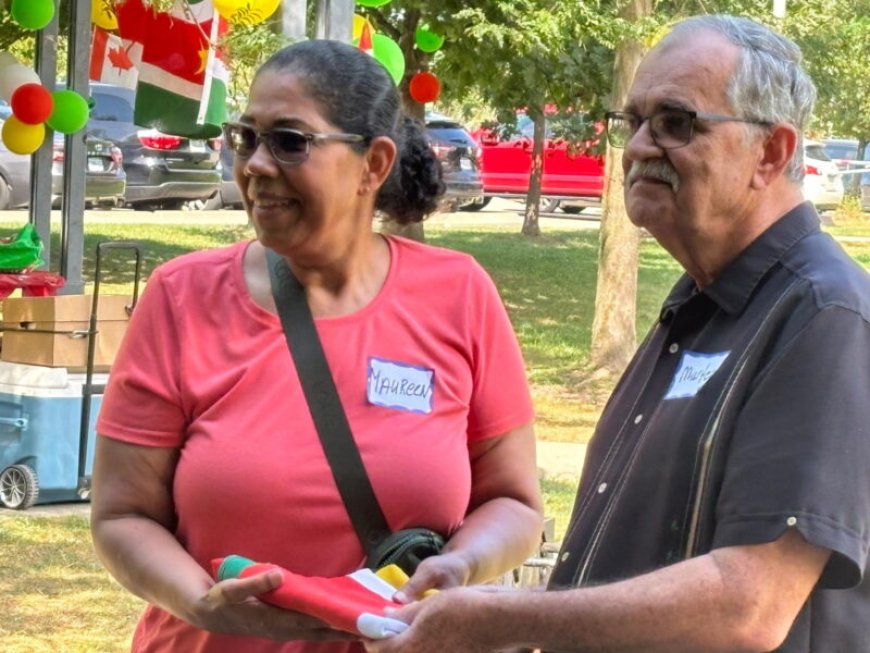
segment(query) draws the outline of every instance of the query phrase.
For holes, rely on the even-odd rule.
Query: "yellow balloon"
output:
[[[21,122],[13,115],[8,118],[3,125],[2,130],[2,140],[6,147],[12,152],[17,154],[26,155],[33,153],[40,147],[45,137],[45,129],[44,124],[29,125]]]
[[[245,26],[253,25],[262,22],[274,14],[282,0],[214,0],[213,4],[216,11],[228,21],[233,24]]]
[[[353,14],[352,38],[354,42],[361,37],[363,28],[367,23],[371,34],[374,35],[375,31],[373,26],[369,20],[358,14]]]
[[[113,0],[92,0],[92,5],[91,20],[97,26],[106,30],[113,30],[118,28],[117,18],[114,11],[114,4]]]

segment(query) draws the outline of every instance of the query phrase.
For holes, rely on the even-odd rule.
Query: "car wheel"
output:
[[[541,197],[539,204],[539,211],[546,213],[550,213],[554,212],[559,206],[560,202],[556,199],[545,197]]]
[[[156,208],[159,210],[179,210],[183,208],[185,201],[178,199],[173,200],[164,200],[156,204]]]
[[[479,211],[490,203],[493,197],[488,196],[483,198],[482,202],[477,202],[466,204],[460,207],[460,211],[472,212]]]
[[[25,510],[34,505],[38,496],[39,488],[36,472],[29,466],[22,464],[8,466],[0,474],[0,504],[7,508],[18,510]]]
[[[573,205],[562,205],[561,208],[563,212],[570,214],[578,214],[584,211],[586,207]]]
[[[9,203],[11,199],[11,194],[9,186],[5,179],[0,175],[0,210],[4,210],[8,208]]]

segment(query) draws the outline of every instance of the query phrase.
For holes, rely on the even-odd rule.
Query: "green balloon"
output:
[[[89,118],[89,111],[88,102],[79,94],[70,90],[60,90],[52,93],[54,103],[54,107],[51,115],[45,123],[54,130],[66,134],[71,134],[84,128]]]
[[[11,12],[14,19],[22,28],[30,30],[38,30],[42,29],[50,23],[54,16],[55,12],[54,0],[13,0],[11,7]]]
[[[396,41],[382,34],[374,34],[372,37],[373,55],[386,69],[396,84],[399,85],[404,75],[405,69],[405,59],[401,48]]]
[[[416,28],[415,35],[415,43],[418,49],[424,52],[431,53],[436,51],[441,48],[444,42],[444,37],[424,27]]]
[[[390,2],[392,0],[356,0],[356,4],[367,7],[379,7],[384,5]]]

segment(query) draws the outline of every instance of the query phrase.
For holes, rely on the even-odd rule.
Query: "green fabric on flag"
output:
[[[198,126],[195,121],[200,107],[200,101],[174,93],[164,88],[140,81],[137,91],[134,111],[136,124],[151,127],[161,132],[191,138],[214,138],[221,134],[221,124],[227,120],[226,101],[227,97],[226,86],[221,82],[213,82],[204,124]]]

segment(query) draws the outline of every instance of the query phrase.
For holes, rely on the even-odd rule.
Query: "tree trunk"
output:
[[[544,143],[546,131],[545,117],[543,107],[533,113],[534,125],[531,166],[528,192],[525,205],[523,225],[521,232],[524,236],[540,236],[539,215],[539,205],[541,193],[541,183],[542,179]]]
[[[595,370],[605,370],[616,374],[621,373],[630,360],[636,348],[636,309],[639,231],[627,218],[624,200],[624,178],[621,162],[622,150],[612,150],[608,144],[606,156],[605,183],[599,245],[599,259],[594,317],[592,326],[590,360]],[[617,47],[612,102],[614,107],[619,108],[624,105],[637,68],[643,55],[643,45],[636,41],[625,41]],[[621,11],[623,17],[634,22],[652,14],[652,0],[631,0]]]

